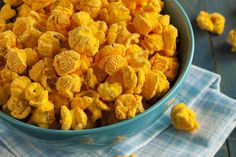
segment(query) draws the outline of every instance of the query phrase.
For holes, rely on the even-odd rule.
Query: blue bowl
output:
[[[94,149],[98,149],[102,147],[106,147],[121,141],[126,140],[139,133],[144,131],[159,118],[168,107],[169,102],[174,98],[181,89],[184,82],[192,61],[194,50],[194,37],[192,29],[191,24],[184,10],[176,0],[165,0],[165,7],[163,12],[169,14],[171,17],[171,23],[178,28],[179,34],[179,44],[178,46],[180,63],[181,63],[179,74],[178,78],[174,85],[171,89],[164,97],[143,113],[139,114],[135,118],[124,121],[111,125],[98,128],[91,129],[85,130],[72,130],[68,131],[58,130],[53,130],[41,128],[21,122],[9,116],[2,112],[0,112],[0,121],[10,129],[24,138],[29,141],[35,142],[46,145],[48,147],[69,151],[90,151]]]

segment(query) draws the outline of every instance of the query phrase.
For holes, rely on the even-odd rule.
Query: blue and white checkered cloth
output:
[[[39,144],[33,144],[23,139],[9,130],[7,128],[0,124],[0,156],[9,157],[15,156],[18,157],[44,157],[42,156],[59,157],[63,156],[70,157],[112,157],[116,155],[127,155],[134,153],[139,157],[173,157],[171,156],[180,157],[212,157],[217,152],[236,125],[236,101],[224,95],[219,91],[220,83],[220,76],[205,70],[199,68],[195,66],[192,66],[182,90],[175,99],[172,105],[183,102],[190,106],[196,112],[198,121],[200,125],[200,128],[197,132],[191,133],[182,132],[177,130],[171,125],[170,116],[170,108],[166,112],[166,113],[144,132],[125,142],[117,145],[94,152],[84,153],[74,153],[70,154],[49,149],[44,147]]]

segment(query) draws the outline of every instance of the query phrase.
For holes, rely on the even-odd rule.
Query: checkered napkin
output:
[[[146,130],[125,142],[111,147],[105,148],[95,152],[83,153],[74,153],[70,154],[65,152],[61,152],[49,149],[44,147],[39,144],[33,144],[13,133],[0,123],[0,156],[8,157],[12,156],[23,157],[44,157],[42,156],[59,157],[63,156],[70,157],[112,157],[116,155],[127,155],[134,153],[139,157],[198,157],[210,157],[214,155],[222,145],[230,133],[236,125],[235,118],[236,120],[236,101],[224,95],[219,91],[220,83],[220,76],[205,70],[199,68],[195,66],[192,66],[182,89],[175,99],[172,105],[183,102],[190,106],[197,114],[197,119],[200,125],[200,128],[197,132],[189,133],[178,131],[171,125],[170,112],[171,106],[165,113],[165,114]]]

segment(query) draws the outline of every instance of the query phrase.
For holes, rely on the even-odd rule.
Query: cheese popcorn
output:
[[[21,0],[3,0],[5,4],[9,4],[11,6],[18,6],[22,4],[24,2]]]
[[[0,82],[3,82],[5,85],[5,83],[9,83],[10,81],[10,83],[16,78],[19,76],[17,73],[12,71],[7,68],[7,65],[5,68],[0,71],[0,75],[1,81]]]
[[[12,7],[8,4],[5,4],[5,5],[1,7],[0,14],[0,18],[3,18],[4,20],[8,20],[12,18],[16,15],[16,11],[10,8]]]
[[[26,100],[22,99],[17,97],[11,96],[9,100],[7,102],[7,107],[10,112],[11,116],[17,119],[23,119],[27,117],[30,113],[31,112],[31,108]]]
[[[6,54],[6,50],[9,48],[14,48],[16,45],[16,37],[17,39],[16,35],[11,31],[10,30],[0,33],[0,53],[1,55],[5,55]]]
[[[6,21],[2,18],[0,18],[0,33],[5,31],[5,30],[7,26]]]
[[[108,6],[102,9],[101,10],[99,14],[99,19],[104,21],[109,25],[111,25],[118,22],[123,22],[121,21],[127,22],[131,20],[131,18],[130,11],[122,4],[123,3],[119,1],[117,2],[112,2],[108,4]]]
[[[32,6],[30,7],[34,10],[39,10],[44,8],[57,1],[55,0],[23,0],[24,3],[30,6]]]
[[[178,36],[178,32],[177,28],[176,28],[172,25],[168,25],[168,26],[163,33],[164,47],[165,55],[168,56],[175,56],[176,54],[176,47],[177,41],[176,41]]]
[[[156,69],[154,70],[158,70],[164,73],[167,71],[170,63],[169,63],[170,61],[167,57],[159,55],[157,52],[149,61],[150,61],[152,68],[151,66],[152,70]]]
[[[48,17],[47,24],[47,29],[50,31],[55,31],[60,33],[66,36],[68,33],[69,28],[71,25],[71,20],[70,20],[73,14],[73,5],[71,4],[70,3],[69,7],[66,7],[59,5],[53,10],[51,15]]]
[[[81,64],[80,65],[79,69],[77,69],[74,73],[80,76],[84,75],[92,65],[93,61],[93,58],[91,57],[89,57],[85,55],[80,55]]]
[[[58,92],[54,92],[54,93],[49,94],[49,98],[48,98],[50,102],[52,102],[54,105],[55,114],[59,115],[60,111],[61,111],[61,107],[64,106],[70,107],[69,106],[70,104],[69,99],[63,96]]]
[[[210,31],[208,32],[214,33],[219,35],[223,33],[225,24],[225,20],[224,16],[218,13],[214,13],[210,14],[204,11],[201,11],[197,18],[197,23],[199,27],[203,30]]]
[[[106,34],[108,30],[107,24],[105,22],[101,21],[95,21],[97,22],[93,22],[89,23],[89,27],[90,27],[93,33],[94,37],[95,37],[99,40],[99,44],[103,44],[105,43],[107,39],[106,38]]]
[[[52,57],[56,54],[60,52],[61,46],[61,42],[65,40],[65,37],[61,34],[57,32],[49,31],[46,32],[40,36],[39,40],[38,41],[38,51],[41,56],[46,57]]]
[[[12,81],[10,89],[11,89],[11,96],[17,97],[20,98],[25,97],[25,91],[27,87],[31,84],[31,80],[28,78],[24,76],[19,76],[21,77],[18,77]]]
[[[84,54],[88,56],[93,56],[97,53],[99,46],[99,41],[98,39],[94,37],[92,30],[87,26],[81,26],[76,28],[70,32],[69,33],[69,44],[71,48],[81,54]]]
[[[57,89],[59,93],[68,98],[69,98],[71,101],[73,97],[73,93],[76,92],[80,92],[82,84],[81,82],[81,78],[75,74],[73,74],[69,75],[63,76],[59,78],[58,79],[56,83],[56,89]]]
[[[90,68],[86,71],[88,72],[84,75],[83,79],[85,86],[86,84],[87,89],[92,88],[90,89],[94,89],[97,83],[97,80],[96,75],[93,74],[93,70],[94,69]]]
[[[120,83],[116,82],[115,83],[111,83],[111,84],[107,82],[104,83],[99,85],[97,89],[98,93],[102,100],[107,102],[111,102],[115,101],[118,96],[121,95],[122,91],[122,87]]]
[[[12,49],[8,49],[7,52],[6,59],[7,57],[7,64],[8,68],[14,72],[21,74],[24,73],[27,67],[27,63],[26,65],[27,60],[27,56],[25,51],[21,49],[15,48],[10,48]]]
[[[54,123],[55,119],[55,114],[54,110],[48,111],[43,111],[39,109],[36,109],[32,111],[32,115],[30,119],[30,123],[37,125],[40,127],[45,128],[50,128],[50,126]]]
[[[176,78],[178,74],[179,67],[179,63],[177,58],[175,57],[173,58],[168,58],[169,62],[168,66],[168,70],[164,73],[166,76],[168,80],[168,81],[173,82]]]
[[[88,96],[84,96],[82,97],[74,97],[72,101],[71,102],[71,108],[75,108],[78,107],[83,110],[87,109],[93,102],[94,100],[94,98]]]
[[[181,103],[173,107],[171,111],[171,116],[172,122],[175,128],[179,130],[188,131],[193,131],[199,128],[199,125],[196,119],[196,114],[188,107],[185,104]]]
[[[38,54],[34,49],[30,48],[28,48],[24,49],[24,50],[26,54],[27,61],[26,62],[27,66],[31,67],[39,61],[39,55]]]
[[[232,44],[232,49],[231,50],[232,52],[236,52],[236,30],[231,30],[228,35],[227,40],[227,41],[231,46]]]
[[[83,26],[90,26],[88,25],[92,22],[94,22],[89,13],[83,11],[79,11],[81,12],[74,13],[71,20],[72,20],[72,24],[71,24],[73,28]]]
[[[102,1],[100,0],[80,0],[78,6],[77,4],[77,9],[89,13],[92,18],[96,18],[98,16],[99,12],[102,7]]]
[[[164,41],[162,35],[155,34],[151,34],[146,36],[145,35],[144,41],[143,39],[142,44],[143,48],[149,51],[149,54],[153,54],[154,52],[163,50],[164,48]]]
[[[54,57],[54,60],[53,65],[58,75],[63,76],[74,72],[79,68],[81,63],[80,58],[80,54],[72,50],[66,50],[58,54]]]
[[[138,95],[127,94],[123,94],[118,97],[115,102],[115,108],[116,118],[118,118],[120,120],[128,119],[133,118],[136,114],[144,111],[144,109],[142,103],[142,97]]]
[[[20,5],[17,9],[18,13],[18,17],[25,17],[29,15],[29,14],[32,10],[32,9],[29,5],[25,4]]]
[[[139,41],[139,39],[140,35],[136,33],[131,34],[127,29],[126,27],[126,23],[122,22],[118,23],[116,23],[111,25],[108,32],[107,38],[107,42],[110,44],[118,43],[128,46],[129,44],[138,43]]]

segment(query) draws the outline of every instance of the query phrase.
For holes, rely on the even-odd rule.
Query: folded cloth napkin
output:
[[[180,157],[210,157],[214,155],[223,144],[224,142],[236,125],[235,118],[236,120],[236,101],[224,95],[219,91],[220,85],[220,76],[218,75],[195,66],[192,66],[182,89],[173,101],[172,105],[183,102],[190,106],[197,114],[197,119],[200,125],[200,129],[193,133],[189,133],[176,130],[171,124],[170,115],[171,107],[151,126],[133,138],[109,148],[105,148],[95,152],[83,153],[73,153],[69,154],[65,152],[61,152],[49,149],[44,147],[39,144],[32,144],[12,132],[2,125],[0,123],[0,156],[8,157],[13,156],[22,157],[20,156],[29,157],[45,156],[56,157],[64,156],[71,157],[112,157],[118,155],[128,155],[134,152],[139,157],[173,157],[171,156]]]

